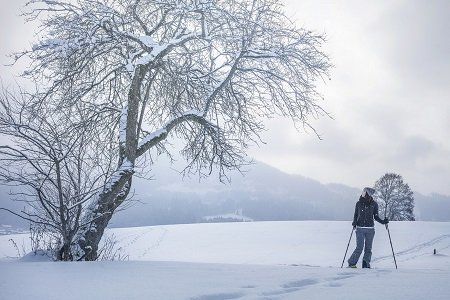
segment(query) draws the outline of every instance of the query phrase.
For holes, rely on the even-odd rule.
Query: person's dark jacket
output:
[[[353,221],[352,224],[353,226],[364,227],[374,227],[374,218],[378,222],[382,224],[388,223],[387,219],[383,220],[379,218],[378,211],[378,206],[377,202],[373,200],[371,196],[366,195],[365,197],[360,197],[358,202],[356,203]]]

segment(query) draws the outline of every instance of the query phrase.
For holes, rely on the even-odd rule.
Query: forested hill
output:
[[[360,189],[351,187],[341,184],[323,184],[313,179],[297,175],[290,175],[270,166],[260,162],[256,162],[242,175],[236,172],[230,174],[231,183],[221,183],[213,176],[199,181],[197,177],[183,178],[174,171],[168,168],[161,169],[158,165],[153,170],[154,180],[135,180],[135,193],[133,206],[127,210],[116,215],[113,219],[113,227],[185,223],[192,223],[203,222],[205,217],[217,216],[234,214],[255,220],[351,220],[355,203],[360,195]],[[450,197],[438,195],[425,196],[415,192],[416,204],[416,220],[445,221],[450,221]]]
[[[134,195],[126,210],[119,212],[113,217],[111,227],[122,227],[166,224],[193,223],[220,220],[220,216],[241,215],[246,220],[250,219],[257,220],[351,220],[355,202],[359,197],[360,189],[351,187],[341,184],[323,184],[315,180],[298,175],[291,175],[278,170],[261,162],[255,162],[243,175],[237,172],[229,173],[231,183],[220,183],[215,175],[199,181],[198,177],[184,178],[164,163],[156,163],[152,171],[152,180],[134,179]],[[450,197],[436,194],[427,196],[415,193],[415,214],[417,220],[432,221],[450,221]],[[16,209],[22,208],[25,204],[20,202],[11,203],[8,193],[10,188],[1,186],[1,206]],[[15,217],[0,210],[0,223],[17,226],[27,227],[27,222],[21,222]]]

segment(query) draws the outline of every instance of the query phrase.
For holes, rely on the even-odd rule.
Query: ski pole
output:
[[[388,224],[385,224],[386,228],[387,229],[390,242],[392,252],[393,256],[396,269],[398,269],[397,266],[395,255],[393,247],[391,238],[389,229]]]
[[[353,226],[352,230],[348,243],[345,253],[341,266],[342,269],[346,256],[351,240],[353,233],[355,229]]]

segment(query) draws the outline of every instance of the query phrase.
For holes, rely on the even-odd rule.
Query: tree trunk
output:
[[[63,245],[57,254],[57,260],[60,261],[71,261],[73,260],[73,256],[71,251],[70,244],[66,240]]]
[[[133,171],[126,172],[123,172],[120,178],[113,185],[110,189],[99,195],[99,200],[95,202],[95,206],[88,217],[92,220],[86,227],[81,229],[81,233],[75,242],[81,249],[82,253],[77,253],[78,260],[94,261],[98,259],[99,244],[106,228],[116,209],[127,197],[131,187],[131,184]]]

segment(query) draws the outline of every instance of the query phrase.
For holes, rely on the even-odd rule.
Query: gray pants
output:
[[[353,253],[348,260],[349,265],[356,265],[364,248],[364,253],[363,260],[370,264],[372,253],[372,246],[375,233],[375,228],[357,228],[356,233],[356,248]]]

